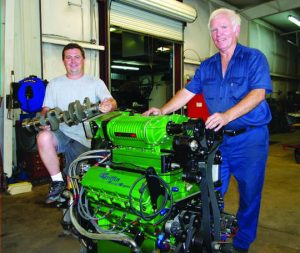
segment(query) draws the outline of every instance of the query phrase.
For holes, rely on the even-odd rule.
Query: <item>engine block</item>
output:
[[[237,228],[236,217],[223,212],[223,199],[216,189],[221,184],[219,166],[222,160],[218,147],[222,140],[222,131],[217,132],[205,128],[204,122],[200,119],[193,119],[177,114],[145,117],[130,111],[116,111],[99,115],[98,104],[91,104],[87,97],[82,104],[78,101],[70,103],[67,111],[62,111],[58,108],[50,109],[45,116],[38,115],[33,119],[24,120],[21,125],[29,131],[39,131],[41,126],[49,125],[52,131],[58,130],[60,122],[68,125],[83,124],[87,138],[92,139],[93,148],[73,161],[68,170],[68,176],[71,187],[69,192],[65,192],[65,200],[58,205],[65,208],[63,227],[76,232],[85,247],[83,252],[94,253],[124,253],[129,252],[158,253],[195,253],[226,252],[224,245],[228,244],[228,239],[235,235]]]
[[[205,128],[204,122],[199,119],[193,119],[180,115],[151,116],[147,117],[129,112],[115,112],[99,115],[86,119],[83,123],[87,137],[101,144],[101,149],[95,149],[78,157],[71,165],[69,169],[69,175],[72,185],[71,221],[83,237],[91,252],[192,252],[222,252],[222,246],[228,238],[232,236],[236,229],[236,221],[235,217],[222,212],[223,200],[215,188],[220,183],[219,166],[221,162],[221,155],[218,150],[218,146],[222,140],[222,134]]]

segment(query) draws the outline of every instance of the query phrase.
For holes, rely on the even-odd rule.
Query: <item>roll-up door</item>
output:
[[[157,1],[149,0],[151,1],[136,0],[134,5],[126,0],[114,0],[111,2],[110,15],[110,25],[137,32],[151,35],[176,41],[183,41],[183,29],[185,22],[192,22],[196,17],[196,11],[192,7],[173,0],[167,0],[166,3],[173,3],[172,8],[166,9],[167,6],[160,4],[165,1]],[[187,8],[191,13],[187,16],[186,12]],[[180,7],[182,7],[182,15],[180,15]],[[152,3],[150,4],[145,4],[143,3]],[[173,9],[175,5],[176,9]]]

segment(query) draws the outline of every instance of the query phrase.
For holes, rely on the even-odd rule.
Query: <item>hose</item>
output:
[[[73,195],[69,192],[65,193],[67,194],[70,200],[70,218],[73,225],[78,232],[82,235],[90,239],[94,240],[115,241],[120,242],[127,245],[131,248],[134,253],[142,253],[140,249],[134,240],[126,235],[121,233],[116,234],[96,233],[98,234],[89,232],[80,225],[77,220],[74,213],[73,202],[74,202]]]
[[[129,198],[130,209],[131,209],[133,213],[145,220],[148,221],[153,219],[158,215],[160,214],[162,210],[166,207],[169,197],[170,199],[170,206],[169,210],[164,216],[164,217],[155,223],[154,226],[156,226],[166,219],[169,215],[171,212],[173,204],[173,196],[170,189],[168,185],[163,179],[158,176],[154,175],[151,175],[151,177],[154,177],[158,179],[160,183],[164,186],[165,190],[166,190],[163,202],[160,209],[153,213],[154,214],[145,215],[143,211],[142,210],[143,208],[142,203],[143,199],[143,195],[146,190],[147,184],[143,184],[140,190],[139,208],[141,209],[137,210],[133,207],[132,198],[132,191],[141,180],[145,179],[145,175],[139,178],[135,181],[130,189],[128,198]]]

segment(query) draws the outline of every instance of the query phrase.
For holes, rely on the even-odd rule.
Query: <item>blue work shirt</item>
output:
[[[240,101],[253,89],[265,89],[267,94],[272,91],[272,82],[271,82],[269,66],[266,58],[263,53],[256,49],[250,48],[237,44],[233,55],[229,63],[224,78],[222,74],[221,58],[220,53],[218,53],[204,61],[196,71],[192,80],[186,85],[186,89],[195,94],[203,93],[210,115],[217,112],[223,113],[235,105]],[[265,99],[261,103],[249,112],[227,124],[224,128],[235,130],[252,126],[260,126],[268,124],[270,122],[272,115]]]

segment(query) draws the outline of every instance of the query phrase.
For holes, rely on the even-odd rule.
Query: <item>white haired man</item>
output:
[[[268,123],[272,120],[270,110],[264,95],[272,91],[272,86],[267,58],[258,50],[243,46],[238,41],[241,20],[238,14],[229,9],[221,8],[214,11],[210,16],[208,24],[212,40],[219,52],[203,62],[196,71],[192,80],[161,108],[151,108],[143,114],[146,116],[151,115],[167,114],[177,110],[186,104],[197,94],[203,93],[210,115],[205,122],[206,128],[217,130],[224,129],[224,139],[220,147],[222,155],[221,175],[222,181],[221,194],[225,194],[229,185],[231,174],[235,177],[238,183],[240,199],[237,215],[239,230],[233,240],[233,245],[223,250],[229,253],[247,253],[251,243],[255,240],[259,214],[269,143]]]

